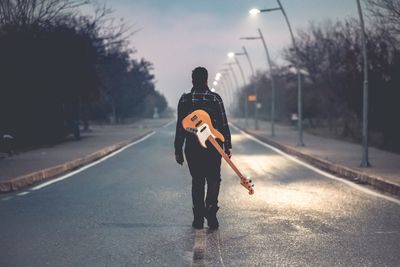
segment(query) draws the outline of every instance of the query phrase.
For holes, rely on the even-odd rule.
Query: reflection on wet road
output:
[[[223,163],[223,178],[220,199],[219,221],[221,226],[218,231],[210,232],[206,229],[196,231],[191,228],[191,200],[190,196],[191,180],[186,166],[182,167],[174,163],[172,143],[175,127],[171,126],[158,130],[152,137],[89,169],[77,174],[73,178],[0,203],[0,211],[2,215],[0,239],[0,266],[222,266],[399,266],[400,259],[400,206],[385,199],[370,195],[342,183],[325,177],[257,143],[237,131],[233,131],[233,160],[244,174],[251,176],[255,184],[255,195],[249,196],[227,164]]]

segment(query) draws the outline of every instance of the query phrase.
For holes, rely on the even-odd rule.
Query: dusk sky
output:
[[[263,13],[253,17],[249,15],[248,10],[252,8],[270,8],[278,6],[275,0],[189,0],[115,0],[106,2],[115,10],[115,15],[122,18],[135,29],[143,28],[133,36],[131,42],[133,47],[137,49],[136,58],[144,57],[153,63],[157,82],[155,87],[166,96],[170,106],[175,108],[180,95],[191,88],[191,70],[197,66],[205,66],[209,71],[209,85],[211,85],[216,73],[228,60],[227,55],[229,51],[241,52],[241,46],[245,45],[257,70],[267,69],[265,55],[260,41],[242,41],[239,37],[256,35],[258,26],[263,31],[273,59],[278,62],[283,62],[279,52],[290,43],[290,36],[282,14],[278,12]],[[357,16],[356,1],[348,0],[281,0],[295,31],[308,25],[310,21],[319,22],[329,19],[334,20]],[[245,72],[249,77],[250,71],[245,58],[239,57]]]

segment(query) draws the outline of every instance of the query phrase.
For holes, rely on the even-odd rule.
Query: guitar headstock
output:
[[[250,195],[254,194],[254,185],[252,181],[249,177],[241,177],[241,182],[240,182],[242,186],[243,186],[248,190]]]

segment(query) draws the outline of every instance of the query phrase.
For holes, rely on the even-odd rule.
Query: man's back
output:
[[[186,139],[186,146],[195,149],[200,146],[198,140],[194,135],[187,132],[181,127],[181,122],[184,117],[196,109],[201,109],[206,111],[211,117],[214,128],[215,128],[224,135],[225,141],[224,146],[227,150],[231,148],[231,137],[224,107],[222,99],[217,93],[211,92],[208,88],[204,88],[204,90],[196,90],[192,89],[191,93],[183,94],[181,97],[178,104],[178,120],[175,141],[175,149],[181,148],[185,139]]]

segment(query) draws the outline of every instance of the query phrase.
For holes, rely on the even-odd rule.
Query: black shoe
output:
[[[199,229],[199,230],[204,228],[204,220],[203,222],[193,221],[192,226],[193,228],[198,229]]]
[[[194,219],[192,225],[193,228],[198,229],[203,229],[204,225],[204,210],[193,209]]]
[[[211,207],[207,209],[206,217],[207,219],[208,226],[210,230],[214,230],[218,229],[219,225],[218,218],[217,220],[216,214],[219,208],[217,207]]]

